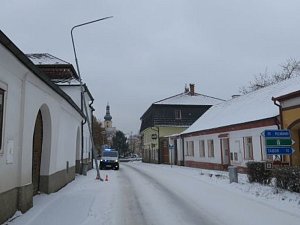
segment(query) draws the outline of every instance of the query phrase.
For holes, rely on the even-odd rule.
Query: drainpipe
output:
[[[94,99],[92,99],[90,104],[89,105],[89,106],[91,110],[91,124],[92,130],[91,128],[92,132],[91,136],[92,134],[92,138],[94,138],[93,135],[94,135],[93,124],[93,113],[95,110],[92,105],[94,101]],[[92,151],[92,168],[94,168],[93,165],[93,161],[94,157],[98,157],[93,155],[94,151]]]
[[[272,96],[272,100],[274,104],[275,105],[279,107],[280,117],[280,122],[277,121],[277,125],[278,129],[284,128],[283,127],[283,121],[282,110],[282,106],[276,102],[278,101],[273,97]]]
[[[84,123],[85,125],[87,121],[86,118],[86,114],[84,119],[85,120],[81,122],[81,159],[80,170],[80,174],[83,174],[83,158],[84,142],[83,131]],[[81,109],[83,113],[83,101],[84,93],[81,93]]]

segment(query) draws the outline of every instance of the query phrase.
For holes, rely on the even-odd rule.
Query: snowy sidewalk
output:
[[[111,200],[113,199],[112,192],[115,182],[110,181],[108,182],[102,182],[98,180],[95,180],[96,174],[96,170],[88,171],[88,176],[76,176],[75,180],[59,191],[50,195],[42,194],[34,197],[33,207],[23,215],[19,212],[16,213],[15,218],[11,218],[12,221],[3,224],[16,225],[77,225],[110,224],[106,222],[110,219],[112,208],[112,204]],[[108,174],[116,171],[105,171],[106,174]]]

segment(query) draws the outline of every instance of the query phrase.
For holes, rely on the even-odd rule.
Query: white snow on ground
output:
[[[264,221],[264,225],[274,225],[279,224],[292,225],[300,224],[300,194],[275,189],[274,187],[248,183],[246,175],[239,174],[239,183],[229,183],[228,173],[226,172],[204,170],[177,166],[161,165],[147,164],[140,162],[121,163],[120,171],[101,171],[101,175],[104,179],[107,174],[109,180],[105,182],[95,180],[96,170],[89,171],[87,176],[76,176],[75,180],[59,191],[50,195],[42,194],[34,197],[34,207],[24,214],[17,212],[14,217],[3,224],[14,225],[55,225],[59,224],[70,225],[122,224],[122,213],[119,206],[122,205],[120,190],[120,181],[126,169],[126,175],[133,176],[128,178],[136,182],[134,186],[141,188],[137,190],[139,196],[143,193],[149,196],[156,201],[165,198],[159,192],[155,192],[155,184],[149,182],[149,180],[143,180],[135,171],[141,171],[145,174],[154,178],[166,187],[170,186],[173,192],[185,198],[189,202],[196,207],[201,207],[201,211],[207,213],[210,217],[216,214],[217,221],[221,224],[241,225],[244,224],[261,224],[254,221]],[[163,202],[160,204],[151,205],[149,201],[148,208],[157,208],[165,217],[163,222],[150,224],[164,224],[172,216],[176,218],[172,210],[167,211],[172,202]],[[140,200],[142,204],[147,204],[146,196],[141,196]],[[183,224],[181,220],[175,221],[173,225]],[[253,218],[253,213],[257,213],[257,218]],[[200,202],[206,207],[203,207],[198,204]]]

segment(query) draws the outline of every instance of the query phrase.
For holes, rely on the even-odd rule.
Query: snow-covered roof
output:
[[[272,97],[280,96],[287,93],[296,91],[300,90],[300,77],[296,77],[279,83],[274,85],[263,88],[258,90],[239,97],[234,98],[225,102],[213,106],[207,111],[193,124],[186,130],[182,134],[190,133],[204,130],[222,127],[237,124],[275,117],[279,114],[279,109],[272,100]]]
[[[56,57],[50,54],[46,53],[36,53],[32,54],[26,54],[27,57],[36,65],[56,65],[54,64],[61,65],[69,65],[70,63]]]
[[[190,92],[186,92],[173,96],[169,97],[153,103],[153,104],[166,105],[214,105],[224,101],[220,99],[208,96],[202,94],[194,93],[192,96]]]
[[[48,76],[51,80],[52,81],[56,83],[62,81],[60,82],[65,82],[74,79],[79,79],[78,75],[73,66],[73,65],[65,61],[50,54],[46,53],[35,53],[31,54],[26,54],[27,57]]]

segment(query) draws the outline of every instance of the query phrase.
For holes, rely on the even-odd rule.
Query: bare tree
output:
[[[105,143],[107,142],[105,135],[105,130],[102,126],[100,121],[93,115],[93,128],[92,126],[93,132],[93,137],[96,149],[99,154],[101,151],[101,146]]]
[[[268,86],[282,81],[290,78],[295,77],[300,75],[300,61],[298,61],[292,58],[291,58],[287,60],[285,64],[281,65],[281,70],[280,72],[269,75],[267,70],[266,68],[265,72],[255,76],[254,81],[251,81],[249,85],[248,86],[244,86],[240,88],[240,93],[245,94],[259,89]]]

